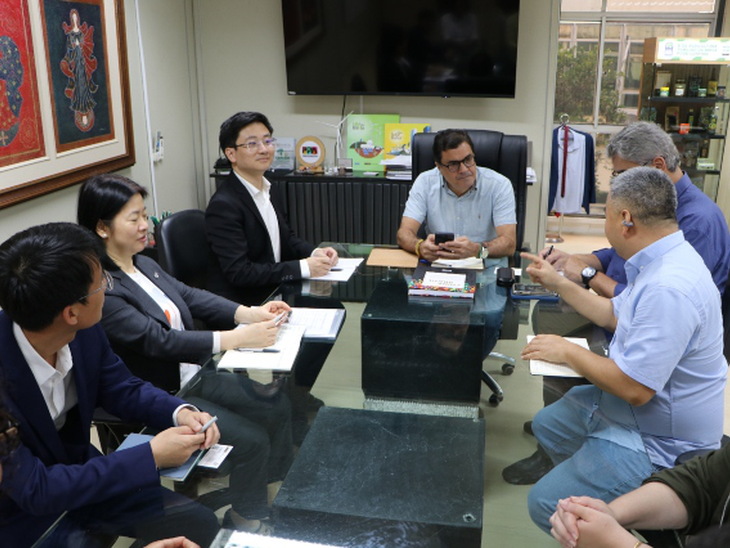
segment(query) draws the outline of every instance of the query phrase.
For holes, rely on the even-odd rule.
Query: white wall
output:
[[[334,140],[332,130],[315,122],[338,122],[343,97],[293,97],[287,96],[280,1],[272,0],[139,0],[139,4],[152,132],[161,131],[165,138],[165,159],[153,167],[160,210],[177,210],[204,205],[204,187],[209,186],[208,171],[217,156],[217,136],[220,123],[237,110],[260,110],[270,118],[278,136],[319,135],[331,151]],[[533,144],[532,164],[543,182],[549,174],[549,139],[552,115],[558,0],[521,0],[519,32],[517,90],[516,99],[497,99],[410,97],[348,97],[346,110],[368,113],[399,113],[404,122],[429,121],[436,130],[448,127],[476,127],[526,135]],[[143,96],[135,0],[125,0],[133,117],[137,164],[123,173],[149,188],[152,182]],[[0,211],[0,241],[28,226],[54,220],[74,220],[77,185]],[[546,192],[539,184],[529,190],[526,240],[534,247],[542,238],[545,217],[541,203],[546,202]],[[154,204],[148,198],[150,212]]]
[[[199,25],[198,37],[201,43],[201,76],[204,86],[207,124],[208,152],[211,161],[217,157],[217,136],[220,123],[234,112],[241,110],[258,110],[268,116],[278,136],[300,137],[311,134],[321,137],[331,155],[334,142],[333,130],[315,122],[338,123],[342,105],[342,96],[303,97],[287,95],[280,2],[253,0],[193,0]],[[515,99],[495,99],[380,96],[348,97],[346,110],[367,113],[399,113],[403,122],[431,122],[435,130],[451,127],[464,127],[493,129],[509,133],[526,135],[533,144],[532,163],[543,181],[547,179],[550,167],[543,169],[544,158],[550,159],[545,143],[551,127],[553,98],[552,83],[555,65],[557,34],[558,0],[521,0],[518,53],[517,95]],[[536,187],[529,190],[526,237],[534,249],[546,215],[541,214],[542,188]]]

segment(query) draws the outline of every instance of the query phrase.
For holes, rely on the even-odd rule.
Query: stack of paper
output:
[[[531,375],[570,377],[574,377],[581,378],[582,376],[574,371],[567,363],[558,364],[542,360],[530,360],[530,371]],[[586,338],[577,338],[565,337],[565,340],[578,345],[586,349],[590,349]],[[527,339],[528,344],[535,338],[531,334]]]
[[[484,270],[484,264],[483,260],[477,257],[469,257],[471,258],[457,259],[440,258],[432,262],[432,266],[439,266],[452,268],[456,268],[480,270]]]
[[[364,258],[339,258],[338,263],[325,275],[310,279],[320,281],[331,281],[344,282],[348,281]]]
[[[380,163],[386,167],[386,178],[393,180],[412,180],[412,157],[409,155],[403,155],[383,160]]]
[[[309,308],[303,307],[294,307],[291,311],[287,325],[304,326],[305,330],[303,337],[309,340],[316,339],[333,340],[336,338],[345,316],[345,309],[339,309]]]
[[[218,364],[219,369],[250,369],[284,371],[291,371],[306,327],[298,325],[283,324],[279,330],[276,342],[272,346],[264,348],[242,348],[226,351],[224,355]]]

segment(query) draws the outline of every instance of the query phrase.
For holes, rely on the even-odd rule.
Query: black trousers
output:
[[[210,371],[202,374],[200,382],[187,394],[185,399],[208,413],[219,416],[217,424],[221,434],[221,443],[234,446],[225,463],[230,474],[229,502],[238,514],[249,519],[259,519],[268,517],[267,495],[267,484],[284,479],[293,461],[293,451],[290,403],[282,388],[271,393],[265,387],[242,374]]]

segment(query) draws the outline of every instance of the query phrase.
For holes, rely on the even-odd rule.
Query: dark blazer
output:
[[[212,356],[213,335],[211,331],[196,331],[194,319],[202,320],[208,327],[218,329],[231,329],[235,326],[234,317],[238,304],[206,291],[190,287],[169,275],[151,258],[138,254],[135,258],[135,266],[175,303],[180,311],[185,331],[172,329],[162,309],[141,287],[119,268],[109,268],[114,280],[114,288],[106,292],[101,321],[114,350],[124,361],[134,374],[169,392],[175,392],[180,389],[179,362],[202,363]]]
[[[246,289],[267,286],[272,288],[281,282],[301,279],[299,260],[310,256],[315,247],[307,242],[297,237],[287,223],[282,199],[275,185],[271,187],[271,201],[276,212],[280,231],[281,247],[281,262],[275,263],[273,249],[263,220],[250,194],[232,171],[210,200],[205,217],[207,238],[212,251],[207,286],[211,291],[246,304],[261,304],[246,296]]]
[[[79,403],[68,414],[67,423],[60,432],[56,431],[37,383],[15,340],[11,319],[0,311],[0,369],[3,403],[19,422],[21,445],[11,456],[3,460],[3,480],[0,486],[0,539],[17,541],[17,546],[31,545],[63,511],[99,502],[113,496],[159,484],[159,477],[149,443],[104,457],[90,442],[90,429],[93,410],[98,406],[128,422],[146,424],[159,429],[171,427],[173,411],[184,402],[133,376],[112,350],[100,324],[78,332],[69,346],[73,357],[73,372]]]

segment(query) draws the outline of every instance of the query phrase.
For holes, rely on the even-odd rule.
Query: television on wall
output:
[[[519,0],[282,0],[287,82],[289,95],[411,95],[497,97],[515,97]]]

